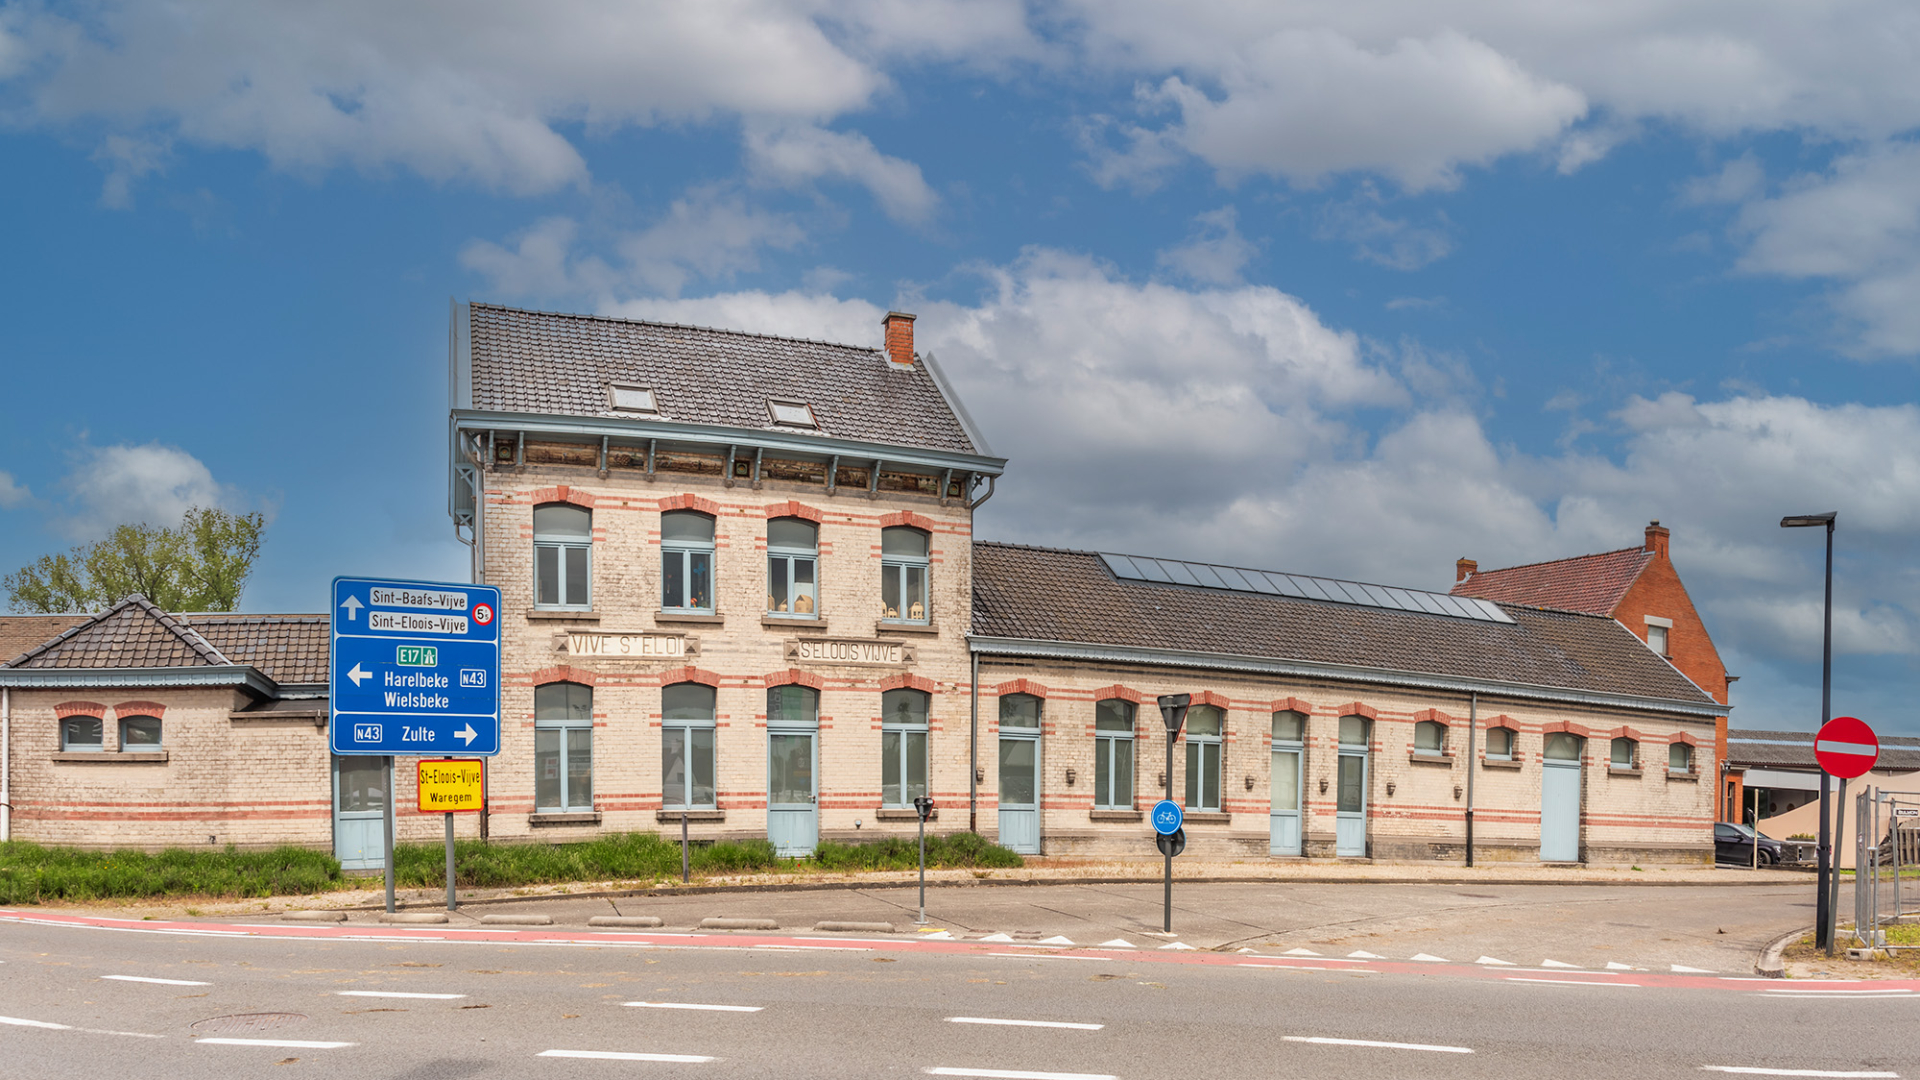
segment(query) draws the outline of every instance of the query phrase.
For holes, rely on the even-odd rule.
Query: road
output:
[[[1815,1070],[1824,1075],[1920,1076],[1920,984],[1794,983],[1715,975],[1457,964],[1233,951],[1089,950],[971,941],[669,934],[598,935],[579,930],[266,926],[230,928],[182,923],[61,924],[0,920],[0,1077],[282,1077],[304,1073],[412,1080],[445,1078],[994,1077],[998,1078],[1405,1077],[1700,1077],[1715,1069]],[[1614,915],[1636,917],[1630,900],[1619,900]]]

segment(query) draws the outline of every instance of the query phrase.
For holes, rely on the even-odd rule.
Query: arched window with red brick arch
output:
[[[567,502],[550,502],[535,506],[533,513],[535,604],[537,608],[588,609],[591,605],[592,510]]]
[[[882,529],[882,618],[887,621],[925,624],[931,622],[930,589],[930,533],[917,527],[902,525]]]
[[[675,509],[661,514],[662,584],[662,610],[709,613],[714,609],[715,585],[714,561],[715,543],[715,517],[699,510]]]

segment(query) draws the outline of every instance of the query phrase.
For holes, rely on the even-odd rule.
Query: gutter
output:
[[[1140,664],[1381,684],[1397,687],[1549,702],[1667,713],[1716,719],[1726,715],[1732,707],[1710,700],[1699,702],[1545,686],[1359,666],[1275,659],[1253,656],[1025,639],[969,636],[969,649],[976,654],[1103,663]]]
[[[160,667],[101,669],[0,669],[0,688],[105,687],[193,687],[216,686],[242,687],[265,698],[280,698],[282,694],[279,684],[254,668],[242,665],[196,668]]]

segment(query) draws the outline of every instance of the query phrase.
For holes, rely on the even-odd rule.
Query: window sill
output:
[[[661,624],[724,625],[725,615],[711,613],[662,611],[654,614],[654,623]]]
[[[1638,768],[1633,768],[1614,766],[1609,765],[1608,774],[1612,776],[1638,777],[1643,775],[1643,770]]]
[[[533,826],[551,826],[585,824],[598,824],[601,820],[601,813],[597,811],[588,812],[536,812],[528,815],[529,824]]]
[[[1670,781],[1697,782],[1700,780],[1700,773],[1692,771],[1680,772],[1669,770],[1666,777]]]
[[[1140,810],[1110,809],[1095,809],[1090,811],[1090,820],[1097,822],[1105,821],[1112,822],[1137,822],[1143,820],[1144,812]]]
[[[597,622],[601,619],[599,613],[591,610],[556,609],[528,609],[524,616],[531,621],[554,621]]]
[[[1409,761],[1413,763],[1443,765],[1450,767],[1454,759],[1453,755],[1449,753],[1437,754],[1417,751],[1409,753]]]
[[[1519,760],[1508,759],[1488,758],[1482,757],[1481,762],[1482,768],[1520,770],[1523,766],[1523,762]]]
[[[827,630],[828,622],[827,618],[814,616],[804,617],[767,613],[762,616],[761,623],[764,628],[821,631]]]
[[[881,619],[876,622],[875,633],[884,633],[939,634],[938,624],[932,622],[922,623],[915,623]]]
[[[918,809],[910,808],[880,808],[875,810],[875,819],[881,821],[899,821],[916,822],[920,819]],[[929,813],[928,821],[937,821],[940,813],[937,807]]]
[[[121,764],[166,763],[169,759],[169,751],[162,750],[144,752],[64,751],[53,754],[51,760],[56,763]]]
[[[702,823],[721,822],[725,820],[725,811],[717,809],[691,809],[684,811],[678,810],[661,809],[656,811],[656,821],[662,823],[679,823],[683,816],[690,823]]]
[[[1197,811],[1184,813],[1183,823],[1198,824],[1230,824],[1232,814],[1224,812],[1209,812]]]

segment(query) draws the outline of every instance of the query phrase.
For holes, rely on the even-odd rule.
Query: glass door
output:
[[[1366,827],[1368,780],[1368,740],[1371,722],[1361,716],[1347,716],[1340,719],[1337,767],[1336,839],[1336,856],[1354,858],[1366,857]]]
[[[377,756],[335,756],[334,761],[334,849],[343,870],[384,870],[384,846],[382,832],[387,802],[384,758]]]
[[[999,742],[999,843],[1023,855],[1040,853],[1039,788],[1039,740],[1037,735],[1012,735],[1002,733]]]
[[[784,857],[806,857],[814,853],[818,840],[816,769],[816,734],[812,731],[776,731],[769,731],[769,779],[768,834],[777,854]]]
[[[1271,828],[1270,851],[1272,855],[1295,856],[1301,855],[1301,813],[1300,800],[1302,769],[1302,751],[1298,748],[1276,744],[1272,752],[1271,773]]]

